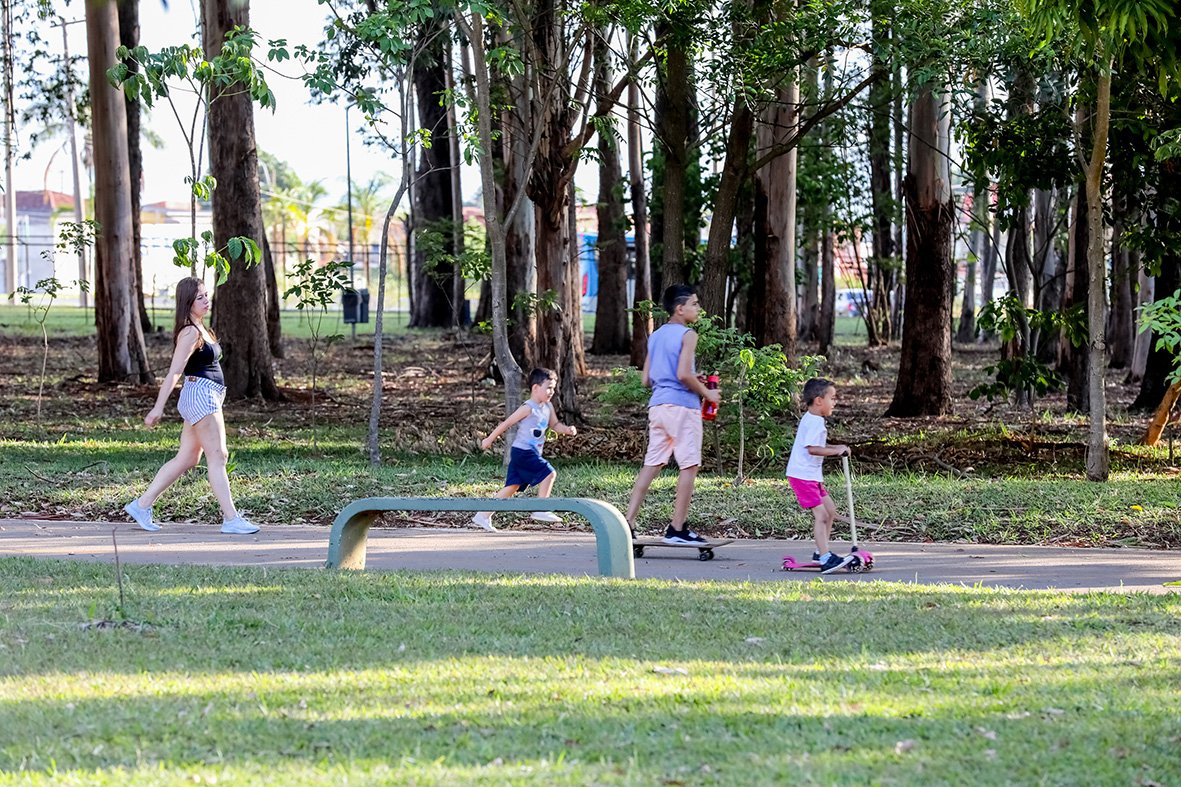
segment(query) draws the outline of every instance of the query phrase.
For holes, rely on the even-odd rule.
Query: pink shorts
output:
[[[824,497],[829,495],[822,482],[788,477],[789,483],[802,509],[809,510],[821,505]]]
[[[666,404],[649,407],[649,436],[648,447],[643,464],[647,466],[661,466],[668,463],[670,456],[675,455],[679,468],[684,469],[700,465],[703,428],[700,409]]]

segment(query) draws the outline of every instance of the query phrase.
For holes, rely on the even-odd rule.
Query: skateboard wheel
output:
[[[699,549],[699,561],[708,561],[713,559],[714,554],[712,549]]]
[[[633,546],[633,558],[642,558],[644,554],[644,546]]]

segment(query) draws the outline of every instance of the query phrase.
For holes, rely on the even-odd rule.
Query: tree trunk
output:
[[[142,261],[141,221],[141,198],[143,174],[141,142],[141,113],[139,101],[130,98],[125,95],[124,99],[127,121],[129,175],[131,188],[132,233],[134,291],[142,332],[149,333],[153,328],[145,303]],[[139,21],[139,0],[118,0],[119,33],[121,45],[133,50],[139,43],[140,32]],[[137,72],[138,66],[135,61],[129,59],[126,63],[130,71]]]
[[[1066,311],[1079,304],[1086,309],[1089,288],[1088,251],[1093,239],[1089,237],[1088,200],[1086,189],[1080,186],[1076,191],[1070,230],[1070,241],[1063,307]],[[1067,380],[1066,400],[1068,409],[1075,412],[1085,412],[1089,409],[1088,360],[1089,356],[1084,347],[1075,347],[1064,331],[1060,343],[1059,370]]]
[[[1091,158],[1087,174],[1088,218],[1091,241],[1088,248],[1089,287],[1088,296],[1089,358],[1088,386],[1090,393],[1090,425],[1086,458],[1086,473],[1089,481],[1106,481],[1109,476],[1109,455],[1106,430],[1106,395],[1105,390],[1106,368],[1106,262],[1104,252],[1102,185],[1110,117],[1111,77],[1110,69],[1112,64],[1108,60],[1099,76]]]
[[[1143,331],[1137,330],[1134,346],[1131,367],[1126,382],[1130,384],[1142,383],[1147,365],[1152,337],[1152,332],[1147,330]],[[1154,300],[1154,288],[1155,280],[1145,272],[1140,260],[1139,252],[1133,252],[1133,262],[1132,267],[1137,273],[1138,288],[1136,300],[1138,308]]]
[[[1131,251],[1119,241],[1124,228],[1120,222],[1113,227],[1112,271],[1111,276],[1111,306],[1107,323],[1107,334],[1111,337],[1110,346],[1110,369],[1126,369],[1131,363],[1135,337],[1135,298],[1133,287],[1136,272],[1130,267]]]
[[[759,204],[765,208],[765,220],[758,233],[765,255],[766,284],[763,311],[766,317],[757,324],[760,329],[755,335],[760,344],[780,344],[788,358],[795,358],[797,334],[796,253],[796,212],[797,150],[793,147],[789,152],[773,159],[755,174],[757,189],[767,196]],[[776,104],[769,107],[757,130],[757,155],[761,155],[774,146],[780,144],[796,131],[799,96],[798,85],[793,81],[791,85],[779,91]],[[725,288],[725,277],[712,279],[707,266],[707,286]],[[727,221],[725,245],[721,250],[728,267],[729,253],[729,225]],[[714,264],[715,234],[711,225],[710,242],[711,253],[706,266]]]
[[[213,231],[216,247],[223,248],[231,237],[246,236],[260,243],[263,233],[252,101],[249,94],[238,84],[215,87],[221,92],[210,96],[209,131],[210,169],[218,184],[213,196]],[[255,264],[248,267],[239,261],[231,261],[231,270],[226,284],[217,288],[215,294],[214,325],[224,351],[222,362],[229,399],[261,397],[272,400],[280,399],[281,395],[275,383],[266,320],[266,265]],[[223,0],[203,0],[203,45],[206,57],[211,58],[220,53],[227,33],[236,26],[249,27],[249,4]]]
[[[114,64],[119,38],[118,12],[114,0],[93,0],[85,5],[86,29],[87,33],[95,183],[94,216],[100,227],[95,243],[96,275],[95,300],[99,382],[153,382],[154,378],[147,364],[143,334],[134,293],[135,277],[132,269],[134,232],[132,219],[130,171],[127,144],[127,119],[123,94],[108,83],[106,72]]]
[[[414,79],[420,128],[431,132],[435,144],[418,148],[419,163],[413,195],[416,231],[420,237],[423,232],[441,233],[444,239],[441,251],[448,256],[454,254],[453,222],[459,219],[453,212],[450,147],[445,138],[448,128],[448,111],[439,98],[447,89],[444,46],[447,40],[434,25],[427,25],[422,34],[424,41],[430,38],[430,43],[416,61]],[[455,309],[460,305],[452,303],[454,264],[428,259],[428,244],[416,242],[413,258],[414,300],[409,325],[416,328],[452,326]]]
[[[528,368],[532,367],[536,354],[536,313],[527,298],[536,292],[535,207],[527,195],[521,195],[527,175],[526,167],[533,125],[528,82],[523,74],[510,78],[500,78],[495,89],[511,95],[511,101],[523,115],[517,123],[501,122],[498,135],[493,143],[494,157],[502,163],[496,186],[496,197],[501,217],[507,217],[511,206],[520,197],[520,208],[503,224],[506,268],[506,300],[509,310],[508,342],[511,353],[519,365]],[[498,119],[503,121],[506,116],[500,115]],[[504,35],[498,30],[497,37]]]
[[[818,329],[818,354],[828,356],[834,342],[835,326],[835,302],[836,294],[834,242],[833,234],[828,230],[822,233],[820,252],[821,276],[821,299]],[[825,215],[824,226],[828,226],[829,220],[827,215],[831,209],[826,205],[822,210]]]
[[[1141,444],[1148,446],[1156,445],[1170,420],[1172,411],[1181,395],[1181,383],[1174,383],[1168,388],[1164,397],[1157,407],[1142,439]]]
[[[285,353],[282,342],[281,321],[281,305],[277,282],[274,259],[269,242],[264,232],[262,242],[263,260],[267,298],[266,303],[266,315],[268,344],[271,354],[275,358],[285,358]]]
[[[627,282],[628,278],[627,244],[625,235],[626,223],[623,201],[623,179],[619,149],[613,134],[599,132],[599,195],[597,207],[598,234],[595,252],[598,260],[598,294],[592,352],[599,354],[629,353]],[[604,39],[597,39],[595,48],[596,66],[596,93],[605,97],[611,90],[610,54]]]
[[[640,93],[638,81],[632,78],[628,87],[628,127],[629,173],[631,193],[635,255],[635,285],[633,306],[653,298],[647,218],[647,203],[643,171],[643,154],[640,121]],[[635,308],[632,313],[632,328],[630,362],[635,368],[642,368],[647,354],[647,343],[653,329],[652,315]],[[633,37],[629,42],[630,59],[635,62],[638,45]]]
[[[740,95],[735,99],[722,171],[711,220],[701,285],[697,294],[705,312],[721,318],[723,324],[728,325],[730,318],[725,309],[727,284],[730,271],[730,250],[738,197],[747,174],[747,159],[749,154],[754,124],[754,115],[744,96]],[[783,312],[768,317],[769,331],[776,332],[783,323]],[[776,291],[768,292],[768,305],[777,299]]]
[[[537,364],[551,369],[558,374],[558,413],[567,423],[580,421],[576,377],[586,373],[582,326],[579,266],[574,242],[575,208],[573,197],[573,181],[579,161],[578,150],[588,136],[573,136],[578,116],[566,75],[540,66],[566,62],[566,50],[573,45],[563,24],[564,19],[555,0],[540,0],[532,8],[534,54],[541,60],[535,73],[533,122],[541,130],[537,154],[525,189],[536,207],[537,290],[539,295],[552,298],[552,307],[542,308],[538,317]],[[610,105],[600,96],[595,111],[601,114]]]
[[[1130,408],[1138,410],[1150,410],[1156,407],[1163,398],[1169,387],[1169,377],[1174,367],[1175,353],[1167,348],[1156,347],[1159,336],[1155,331],[1146,331],[1143,335],[1147,337],[1143,372],[1141,377],[1139,392]],[[1163,298],[1171,295],[1181,288],[1181,251],[1174,249],[1160,262],[1160,271],[1153,279],[1151,289],[1154,298]]]
[[[977,270],[981,260],[986,240],[985,235],[986,219],[988,212],[986,201],[988,192],[986,183],[975,183],[972,194],[971,223],[969,241],[969,258],[967,264],[959,321],[955,340],[963,344],[975,342],[977,332],[976,323],[976,294]],[[977,111],[982,112],[986,107],[990,90],[986,79],[978,79],[974,103]]]
[[[692,68],[690,57],[682,38],[677,34],[677,26],[684,23],[673,16],[657,21],[656,38],[667,42],[667,51],[662,68],[658,67],[655,106],[655,144],[662,160],[659,183],[654,180],[654,188],[660,196],[654,215],[654,232],[659,241],[662,258],[660,287],[653,291],[657,297],[665,286],[689,282],[685,259],[686,232],[685,193],[691,140]]]
[[[907,177],[905,183],[907,217],[906,292],[900,365],[894,397],[886,415],[901,417],[948,414],[951,410],[952,381],[950,327],[955,275],[951,246],[951,233],[954,208],[947,168],[950,149],[950,115],[946,100],[934,85],[926,84],[918,89],[910,109],[910,139]]]
[[[805,223],[802,242],[803,288],[799,301],[799,327],[797,340],[801,342],[813,342],[819,340],[820,300],[820,236],[827,226],[815,218],[809,219],[801,217],[797,210],[797,220]],[[806,67],[808,96],[820,96],[819,58],[811,57]],[[826,212],[827,204],[827,199],[819,210],[812,213]],[[826,147],[830,141],[826,135],[821,144]],[[824,95],[825,100],[830,96],[832,90],[826,89]],[[829,124],[825,123],[821,130],[823,135]],[[826,74],[831,74],[832,68],[825,68]]]
[[[867,342],[870,347],[888,344],[892,334],[892,311],[889,296],[896,280],[898,247],[893,233],[897,202],[893,194],[891,148],[891,110],[892,85],[884,80],[878,80],[869,86],[869,131],[868,138],[872,223],[872,256],[869,261],[869,279],[872,296],[862,309],[867,330]],[[889,56],[891,4],[876,0],[871,5],[873,37],[873,68],[886,69]]]
[[[476,11],[464,25],[473,56],[474,94],[477,111],[477,128],[481,150],[485,152],[478,158],[487,231],[492,260],[491,282],[492,294],[493,348],[495,360],[505,383],[505,416],[511,414],[520,404],[522,397],[523,373],[510,349],[508,332],[507,267],[505,235],[498,203],[493,160],[490,153],[493,149],[492,118],[492,93],[484,46],[483,16]]]
[[[1034,245],[1033,249],[1035,293],[1034,305],[1039,311],[1056,312],[1062,308],[1063,278],[1061,274],[1061,259],[1055,244],[1058,234],[1056,230],[1056,191],[1036,190],[1034,194]],[[1057,329],[1047,331],[1043,329],[1031,336],[1031,349],[1042,363],[1050,364],[1054,362],[1057,352]]]

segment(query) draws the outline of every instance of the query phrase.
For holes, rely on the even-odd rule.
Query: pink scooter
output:
[[[842,456],[842,466],[847,494],[848,506],[848,519],[850,524],[852,545],[851,552],[854,559],[844,568],[848,572],[855,573],[871,571],[874,565],[874,558],[871,553],[860,549],[857,543],[857,535],[849,461],[848,456]],[[818,571],[823,567],[818,561],[799,562],[792,556],[788,555],[783,557],[783,571]]]

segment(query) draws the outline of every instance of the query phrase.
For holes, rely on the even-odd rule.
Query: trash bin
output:
[[[343,320],[344,324],[354,324],[358,323],[367,324],[369,320],[369,293],[367,289],[359,290],[346,290],[342,292],[342,300]]]

